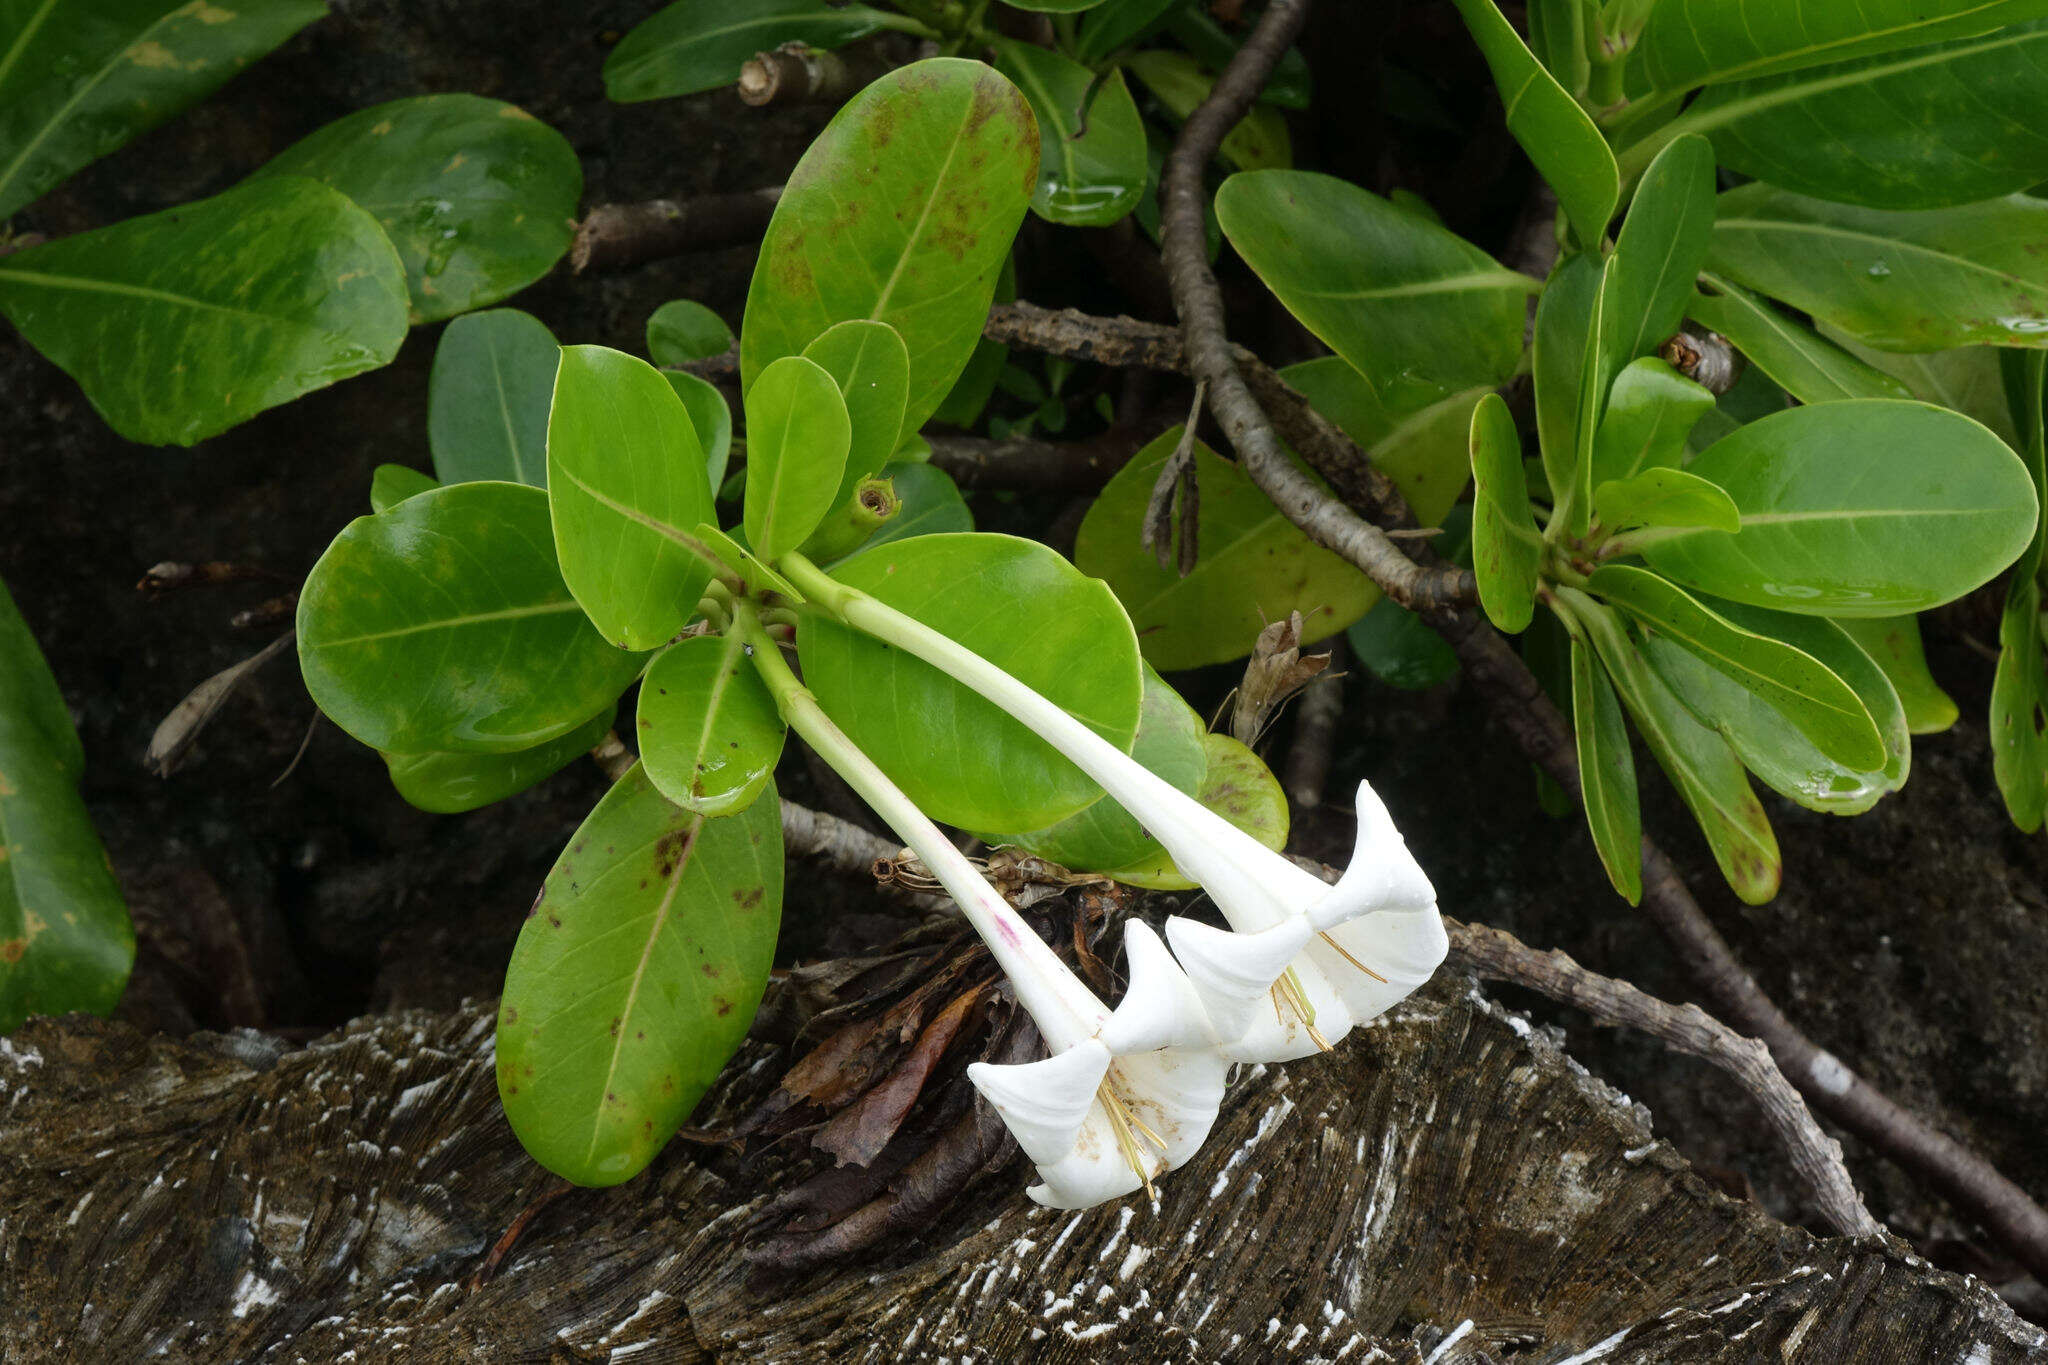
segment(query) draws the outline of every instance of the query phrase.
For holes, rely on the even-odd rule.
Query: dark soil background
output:
[[[466,817],[427,816],[397,798],[377,757],[323,722],[284,782],[314,712],[289,660],[273,662],[225,710],[181,772],[160,781],[141,762],[153,727],[194,684],[270,641],[283,625],[237,630],[230,618],[290,588],[366,499],[371,469],[385,461],[428,467],[424,399],[438,327],[416,329],[394,365],[308,397],[190,450],[140,448],[110,434],[70,380],[8,331],[0,332],[0,570],[49,656],[89,751],[86,795],[133,909],[143,945],[123,1016],[169,1032],[248,1025],[312,1036],[364,1011],[492,995],[520,920],[560,846],[604,785],[593,764],[576,764],[540,789]],[[1929,640],[1935,670],[1965,712],[1952,732],[1920,740],[1906,791],[1854,821],[1812,815],[1767,797],[1787,857],[1783,895],[1762,909],[1735,902],[1661,778],[1651,777],[1646,824],[1676,853],[1721,928],[1762,983],[1815,1038],[1892,1094],[1982,1150],[2038,1198],[2048,1198],[2048,846],[2011,829],[1993,787],[1983,721],[1996,619],[1968,602],[1944,615]],[[587,204],[777,185],[828,114],[748,110],[727,92],[632,107],[605,101],[598,72],[609,42],[658,6],[650,0],[572,8],[536,0],[335,0],[331,15],[197,109],[78,176],[14,222],[57,236],[220,191],[307,131],[366,104],[423,92],[469,90],[516,102],[566,134],[583,160]],[[1607,889],[1581,825],[1541,814],[1530,771],[1464,688],[1405,694],[1350,677],[1332,794],[1365,775],[1386,795],[1453,915],[1495,924],[1671,999],[1690,994],[1660,938]],[[1486,79],[1448,4],[1326,8],[1305,47],[1319,69],[1319,108],[1294,123],[1298,159],[1377,188],[1412,187],[1476,242],[1502,250],[1529,182]],[[1516,998],[1569,1030],[1573,1053],[1652,1110],[1660,1130],[1708,1172],[1795,1222],[1806,1212],[1759,1118],[1739,1092],[1704,1065]],[[645,317],[670,297],[698,298],[737,324],[753,258],[742,248],[661,263],[621,276],[572,278],[564,268],[510,302],[541,316],[562,340],[640,350]],[[1874,1211],[1943,1264],[2009,1278],[1942,1206],[1851,1141],[1851,1166]],[[1020,289],[1035,301],[1142,312],[1110,286],[1111,248],[1032,230]],[[795,877],[783,946],[792,956],[877,940],[892,923],[856,889]],[[163,561],[233,561],[277,578],[148,599],[134,588],[144,569]],[[1050,528],[1063,505],[982,495],[974,501],[985,526]],[[1251,303],[1241,335],[1282,361],[1302,355],[1300,336]],[[1301,829],[1300,849],[1342,861],[1343,820],[1328,816]],[[1181,680],[1198,705],[1219,699],[1231,680],[1225,668]],[[799,763],[784,784],[800,800],[811,790]]]

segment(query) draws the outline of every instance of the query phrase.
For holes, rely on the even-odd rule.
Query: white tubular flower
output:
[[[1131,1193],[1188,1160],[1214,1125],[1230,1065],[1209,1046],[1208,1021],[1193,987],[1148,925],[1127,921],[1125,938],[1130,964],[1130,988],[1118,1010],[1111,1012],[1025,922],[973,864],[864,757],[854,751],[835,754],[840,764],[957,903],[1008,977],[1018,1001],[1035,1021],[1052,1055],[1029,1064],[971,1064],[968,1078],[997,1111],[1039,1171],[1042,1183],[1026,1191],[1038,1202],[1061,1208],[1083,1208]]]
[[[1140,921],[1127,921],[1125,938],[1131,985],[1122,1004],[1112,1013],[1047,949],[1044,962],[1010,962],[1002,949],[1015,916],[1005,902],[990,945],[1053,1052],[1041,1061],[1019,1064],[974,1063],[967,1077],[993,1106],[1038,1170],[1042,1182],[1026,1191],[1038,1203],[1065,1209],[1084,1208],[1131,1193],[1184,1163],[1198,1149],[1218,1116],[1230,1063],[1208,1044],[1209,1022],[1194,989],[1154,932]],[[1018,921],[1016,931],[1043,949],[1042,942]],[[1092,1021],[1094,1033],[1079,1036]]]
[[[865,594],[848,588],[793,557],[792,570],[804,592],[827,603],[850,624],[931,664],[1007,711],[1078,766],[1159,840],[1181,872],[1204,887],[1236,935],[1171,920],[1167,933],[1210,1020],[1210,1036],[1233,1061],[1283,1061],[1329,1046],[1357,1021],[1387,1007],[1426,979],[1446,950],[1432,888],[1369,786],[1360,784],[1358,849],[1343,879],[1333,888],[1154,774],[1038,692],[958,643]]]
[[[1230,1063],[1211,1050],[1170,1049],[1109,1058],[1096,1100],[1062,1152],[1028,1149],[1042,1182],[1026,1190],[1036,1203],[1059,1209],[1082,1209],[1132,1193],[1189,1160],[1204,1141],[1218,1114]],[[978,1064],[969,1067],[969,1078],[991,1099],[1024,1146],[1018,1122],[991,1086],[989,1072],[1024,1069]],[[1108,1059],[1108,1050],[1097,1040],[1073,1049]]]
[[[1193,987],[1148,926],[1127,925],[1132,990],[1117,1011],[1110,1011],[903,791],[833,723],[789,670],[748,603],[735,602],[734,618],[785,718],[876,810],[954,899],[1010,981],[1019,1004],[1032,1016],[1052,1055],[1040,1061],[1020,1065],[974,1064],[967,1073],[1038,1167],[1042,1182],[1028,1193],[1042,1204],[1081,1209],[1128,1193],[1187,1161],[1214,1126],[1230,1064],[1207,1045],[1209,1021]]]

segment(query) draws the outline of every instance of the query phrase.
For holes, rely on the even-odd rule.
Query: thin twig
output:
[[[1203,173],[1221,139],[1249,107],[1274,63],[1298,30],[1308,10],[1307,0],[1273,0],[1253,33],[1183,128],[1164,170],[1161,193],[1163,253],[1180,313],[1190,372],[1210,381],[1211,409],[1253,478],[1297,526],[1362,569],[1399,602],[1412,590],[1418,568],[1377,528],[1324,495],[1283,457],[1271,421],[1246,385],[1227,342],[1220,291],[1206,259]],[[1955,1201],[2037,1276],[2048,1278],[2048,1212],[1985,1160],[1889,1099],[1800,1032],[1744,969],[1661,850],[1645,838],[1643,907],[1730,1025],[1767,1043],[1778,1065],[1815,1107]],[[1528,754],[1568,791],[1580,790],[1569,728],[1508,642],[1468,608],[1433,607],[1423,613],[1458,653],[1466,674]]]
[[[897,858],[901,851],[899,846],[839,817],[782,799],[781,810],[785,847],[788,853],[817,859],[850,876],[871,878],[874,863]]]
[[[638,761],[637,756],[625,747],[614,730],[608,730],[593,748],[589,751],[589,755],[611,781],[616,782],[622,779]]]
[[[781,193],[780,186],[753,191],[602,205],[593,208],[578,225],[569,255],[574,272],[619,270],[692,251],[709,250],[753,243],[765,230]]]
[[[1593,973],[1559,950],[1539,952],[1501,930],[1482,925],[1450,923],[1454,962],[1482,978],[1524,986],[1583,1011],[1604,1026],[1635,1028],[1680,1051],[1700,1057],[1727,1073],[1760,1107],[1813,1196],[1818,1210],[1834,1233],[1845,1236],[1876,1236],[1882,1229],[1863,1204],[1844,1165],[1841,1145],[1821,1129],[1805,1102],[1776,1065],[1764,1043],[1738,1035],[1694,1004],[1675,1005],[1648,995],[1627,982]]]
[[[1098,492],[1143,443],[1136,431],[1113,426],[1099,434],[1074,441],[1053,442],[1027,436],[980,437],[932,429],[923,434],[931,448],[931,463],[949,474],[963,489],[986,488],[1022,492],[1066,494]]]

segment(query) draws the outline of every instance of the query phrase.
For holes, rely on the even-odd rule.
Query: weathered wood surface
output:
[[[749,1283],[737,1253],[741,1230],[782,1168],[676,1143],[640,1182],[555,1200],[481,1290],[465,1283],[487,1246],[551,1180],[526,1160],[496,1110],[489,1009],[377,1017],[295,1052],[251,1034],[172,1041],[89,1020],[39,1021],[0,1047],[0,1361],[433,1361],[1329,1361],[1453,1365],[1741,1361],[1987,1365],[2048,1359],[2048,1344],[1985,1289],[1886,1246],[1815,1240],[1713,1190],[1652,1135],[1644,1114],[1580,1069],[1540,1032],[1448,981],[1348,1039],[1339,1053],[1242,1078],[1204,1155],[1163,1184],[1156,1212],[1135,1200],[1083,1214],[1042,1211],[1024,1201],[1018,1163],[990,1175],[925,1234],[846,1267],[767,1286]],[[750,1043],[719,1106],[728,1113],[772,1083],[779,1053]]]

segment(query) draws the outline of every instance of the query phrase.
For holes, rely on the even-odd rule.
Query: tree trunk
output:
[[[748,1215],[810,1158],[788,1142],[753,1159],[677,1141],[642,1179],[610,1191],[574,1191],[547,1204],[482,1288],[467,1283],[489,1245],[554,1181],[525,1157],[497,1110],[489,1009],[373,1017],[296,1052],[253,1032],[169,1040],[94,1020],[36,1021],[0,1050],[0,1359],[15,1361],[832,1361],[871,1360],[1517,1362],[2010,1362],[2048,1358],[2048,1344],[1978,1282],[1932,1269],[1893,1245],[1816,1240],[1712,1189],[1650,1131],[1646,1113],[1583,1071],[1540,1033],[1454,979],[1349,1037],[1335,1055],[1242,1075],[1203,1154],[1162,1183],[1156,1211],[1135,1198],[1078,1215],[1033,1207],[1015,1158],[986,1174],[917,1240],[893,1243],[859,1263],[761,1283],[737,1255]],[[698,1119],[714,1128],[774,1083],[777,1050],[750,1042]]]

